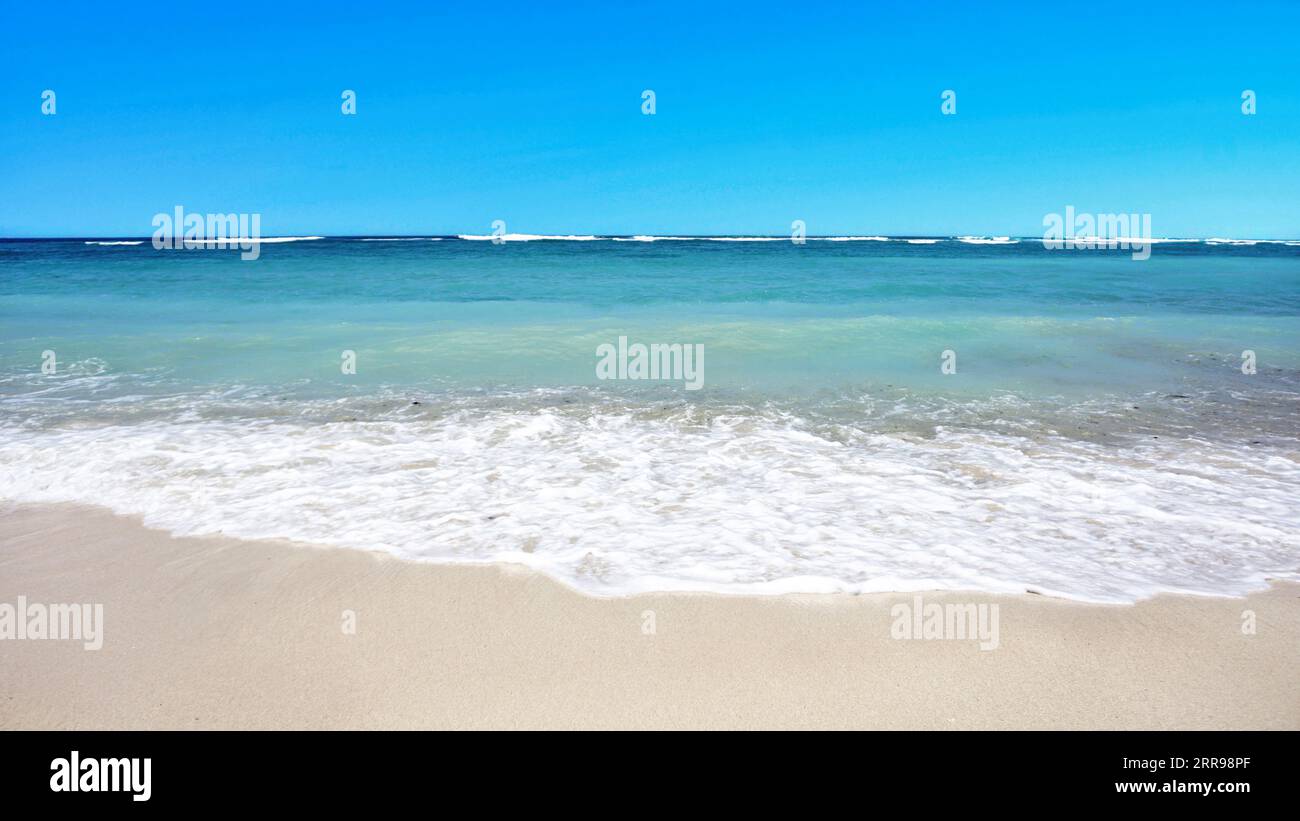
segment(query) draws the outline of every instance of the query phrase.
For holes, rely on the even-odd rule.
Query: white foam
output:
[[[271,244],[319,240],[324,239],[324,236],[294,236],[290,237],[231,237],[199,238],[186,238],[182,237],[177,239],[178,244],[182,243],[187,246],[215,244],[233,245],[238,244]]]
[[[956,238],[961,242],[969,244],[982,244],[997,245],[1018,244],[1019,241],[1008,236],[987,237],[975,236],[962,236]]]
[[[1275,239],[1244,239],[1222,238],[1210,238],[1202,241],[1208,245],[1238,245],[1247,246],[1259,244],[1280,244],[1290,246],[1300,245],[1300,241],[1295,240]]]
[[[483,241],[490,241],[496,239],[503,241],[514,242],[541,241],[547,240],[558,241],[594,241],[602,238],[594,235],[543,235],[516,233],[507,233],[499,236],[495,235],[457,235],[460,240]]]
[[[935,244],[941,240],[937,239],[906,239],[905,242],[909,244],[926,244],[924,245]]]
[[[1129,245],[1141,245],[1149,243],[1155,243],[1163,241],[1141,237],[1083,235],[1065,237],[1063,241],[1103,246],[1124,244]]]
[[[393,237],[391,238],[359,238],[363,242],[405,242],[428,241],[441,241],[441,237]]]
[[[811,237],[808,239],[838,242],[850,242],[873,241],[880,242],[889,241],[889,237],[877,236],[837,236],[833,237]]]
[[[176,533],[281,538],[383,551],[414,559],[444,562],[518,562],[537,568],[587,592],[609,595],[662,589],[752,592],[966,589],[1039,592],[1092,601],[1130,601],[1162,592],[1243,595],[1273,578],[1300,579],[1300,463],[1276,451],[1191,441],[1157,441],[1120,448],[1064,439],[1039,440],[984,432],[941,430],[934,439],[839,429],[827,437],[782,414],[692,417],[604,412],[479,410],[430,419],[306,424],[290,420],[153,422],[103,427],[81,425],[45,430],[8,424],[0,440],[0,497],[29,502],[99,503]]]
[[[143,244],[144,240],[139,240],[135,241],[86,241],[82,244],[88,245],[105,246],[131,246]]]
[[[612,240],[618,242],[645,242],[668,241],[689,241],[694,238],[689,237],[675,236],[638,235],[630,237],[611,237]]]

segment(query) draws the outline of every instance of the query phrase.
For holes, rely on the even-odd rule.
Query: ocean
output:
[[[1147,261],[1122,250],[1046,250],[1039,238],[868,238],[556,238],[362,237],[266,242],[254,261],[226,249],[155,250],[148,240],[0,240],[0,500],[98,504],[179,535],[224,534],[381,551],[417,561],[524,563],[594,596],[668,590],[746,593],[982,590],[1122,603],[1165,592],[1236,596],[1300,572],[1300,241],[1157,241]],[[656,378],[638,378],[637,345],[655,345]]]

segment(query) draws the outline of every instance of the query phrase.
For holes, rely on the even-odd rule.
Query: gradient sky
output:
[[[0,9],[0,236],[148,236],[155,212],[260,212],[263,234],[488,234],[495,218],[525,233],[788,233],[792,219],[805,219],[810,234],[1042,234],[1043,214],[1065,210],[1151,213],[1154,236],[1300,237],[1300,2],[1167,3],[706,3],[512,3],[221,3],[194,10],[182,4],[35,3],[7,0]],[[344,88],[358,92],[357,116],[339,113]],[[41,116],[41,91],[57,92],[57,115]],[[1258,114],[1241,114],[1242,90],[1258,93]],[[940,94],[957,91],[957,115],[942,116]],[[641,114],[642,89],[657,93],[657,114]]]

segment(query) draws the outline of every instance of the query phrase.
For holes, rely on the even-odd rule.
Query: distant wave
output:
[[[666,241],[699,242],[707,241],[714,242],[759,242],[790,241],[792,237],[786,236],[700,236],[652,235],[636,235],[631,237],[607,237],[613,241],[626,242],[647,242]]]
[[[290,236],[286,237],[272,237],[250,238],[247,240],[255,243],[284,243],[300,241],[311,241],[324,239],[324,236]]]
[[[1020,241],[1007,236],[987,237],[977,236],[961,236],[956,238],[958,241],[969,244],[978,244],[999,245],[1016,244]]]
[[[702,236],[667,235],[638,235],[628,236],[506,234],[501,238],[507,241],[549,240],[554,241],[672,242],[790,242],[793,238],[788,235],[724,235]],[[828,242],[894,242],[919,245],[930,245],[947,242],[983,245],[1014,245],[1026,240],[1037,240],[1037,236],[1017,237],[1008,235],[998,236],[963,235],[950,237],[911,237],[872,235],[844,235],[840,236],[807,236],[805,240]],[[1097,242],[1158,243],[1201,243],[1209,245],[1230,245],[1281,244],[1289,246],[1300,246],[1300,240],[1211,238],[1161,238],[1080,236],[1072,238],[1078,241]],[[461,240],[489,241],[494,239],[493,235],[457,235]],[[414,238],[395,238],[388,240],[377,238],[362,241],[392,241],[418,239]]]
[[[1208,245],[1219,245],[1252,246],[1258,244],[1280,244],[1288,246],[1300,246],[1300,240],[1258,239],[1260,240],[1244,239],[1222,238],[1208,238],[1202,241]]]
[[[1257,243],[1281,243],[1290,244],[1290,241],[1276,240],[1242,240],[1223,238],[1155,238],[1133,237],[1107,237],[1092,235],[1083,236],[1065,237],[1065,239],[1077,242],[1099,244],[1109,243],[1148,244],[1172,244],[1181,243],[1185,244],[1228,245],[1253,245]]]
[[[179,242],[190,246],[197,245],[213,245],[223,243],[229,245],[234,245],[243,243],[264,244],[284,243],[300,241],[321,240],[324,236],[296,236],[294,237],[239,237],[217,238],[180,238]],[[113,241],[84,241],[84,245],[107,246],[136,246],[149,242],[145,240],[115,240]]]
[[[596,242],[790,242],[794,237],[783,235],[778,236],[756,235],[739,236],[721,235],[710,236],[650,235],[617,236],[601,235],[549,235],[518,233],[500,235],[501,241],[514,242],[547,241]],[[1026,241],[1038,241],[1038,237],[990,236],[965,235],[949,237],[903,237],[876,235],[844,235],[840,236],[807,236],[806,241],[827,242],[888,242],[915,245],[931,245],[950,242],[977,245],[1014,245]],[[1231,246],[1280,245],[1300,248],[1300,239],[1243,239],[1222,237],[1198,238],[1160,238],[1079,236],[1071,238],[1077,242],[1100,244],[1113,242],[1131,245],[1153,244],[1201,244],[1207,246]],[[205,238],[184,240],[191,245],[236,244],[242,243],[267,244],[322,240],[325,236],[285,236],[253,238]],[[438,236],[417,237],[365,237],[333,238],[339,241],[377,242],[439,242],[447,238]],[[82,243],[89,246],[135,246],[146,244],[150,240],[87,240]],[[494,235],[476,235],[460,234],[457,239],[468,241],[491,241],[498,238]]]
[[[630,237],[611,237],[612,240],[618,242],[644,242],[667,241],[689,241],[697,238],[692,237],[676,236],[637,235]]]
[[[555,235],[505,234],[502,238],[507,241],[551,240],[584,241],[647,242],[669,241],[686,242],[790,242],[794,237],[787,235],[723,235],[701,236],[664,235],[603,236],[599,235]],[[933,244],[945,241],[941,238],[909,238],[872,235],[845,235],[841,236],[807,236],[807,241],[846,242],[904,242],[914,244]],[[978,242],[990,244],[1015,244],[1020,240],[1007,237],[963,237],[963,241]],[[493,235],[458,235],[458,239],[481,241],[494,239]]]
[[[1071,241],[1075,243],[1097,245],[1118,244],[1122,243],[1130,245],[1163,242],[1164,240],[1140,237],[1081,235],[1077,236],[1065,237],[1063,241]]]
[[[602,237],[591,235],[544,235],[513,233],[508,233],[499,236],[501,241],[536,241],[551,240],[574,241],[593,241],[602,239]],[[491,241],[498,238],[498,235],[457,235],[457,239],[473,241]]]
[[[241,237],[181,239],[177,241],[190,245],[197,244],[223,244],[232,245],[244,243],[263,244],[286,243],[290,242],[320,240],[325,238],[322,236],[298,236],[294,237]]]
[[[642,235],[636,235],[631,237],[611,237],[612,241],[621,242],[691,241],[740,242],[789,241],[793,237],[783,236],[712,236]],[[835,241],[839,242],[856,241],[888,241],[888,237],[874,236],[847,236],[825,237],[818,236],[805,238],[812,241]]]

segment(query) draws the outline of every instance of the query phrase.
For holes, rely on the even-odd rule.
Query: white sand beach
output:
[[[93,651],[72,640],[0,640],[0,728],[891,728],[1300,729],[1300,585],[1279,583],[1247,598],[1164,596],[1130,605],[1089,605],[1031,595],[924,594],[925,603],[998,605],[998,649],[983,651],[975,640],[900,640],[891,637],[891,606],[913,603],[914,594],[743,596],[669,594],[594,599],[536,573],[511,566],[453,566],[411,563],[375,553],[223,538],[176,538],[95,507],[9,506],[0,513],[0,602],[102,603],[103,647]],[[1255,634],[1243,634],[1244,611],[1254,611]]]

